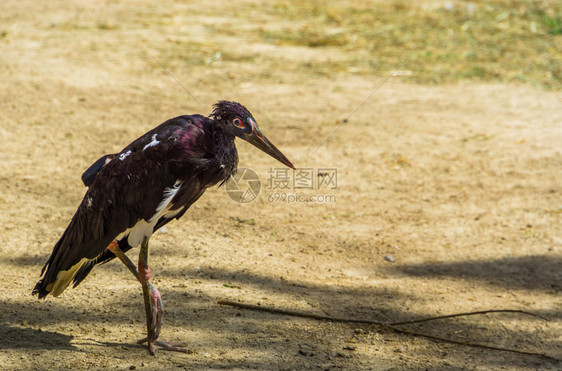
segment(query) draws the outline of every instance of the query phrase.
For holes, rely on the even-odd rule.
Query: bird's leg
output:
[[[165,342],[158,339],[160,333],[164,311],[161,296],[157,288],[149,282],[151,273],[148,263],[148,247],[149,237],[144,237],[141,246],[139,254],[138,270],[143,291],[145,305],[147,324],[147,337],[139,341],[140,344],[147,342],[150,354],[153,355],[156,349],[161,349],[173,351],[186,352],[185,348],[187,345],[182,343],[178,344]]]
[[[120,259],[122,263],[126,266],[137,279],[140,283],[141,281],[137,267],[134,264],[121,249],[120,249],[116,240],[114,240],[108,247],[109,250]]]
[[[154,342],[158,338],[160,331],[163,312],[163,308],[159,291],[153,287],[152,291],[149,282],[151,276],[151,272],[148,266],[148,246],[149,238],[144,236],[140,249],[138,263],[138,269],[140,281],[142,286],[146,313],[147,327],[147,338],[138,342],[140,343],[147,341],[150,354],[154,355]]]
[[[135,265],[119,247],[115,240],[109,245],[108,249],[114,253],[133,274],[141,284],[143,288],[143,294],[145,305],[147,324],[147,337],[142,339],[138,343],[148,342],[149,353],[153,356],[156,349],[160,349],[183,352],[187,352],[185,348],[188,344],[180,343],[171,343],[163,341],[157,339],[160,333],[164,311],[161,296],[157,288],[149,282],[150,276],[150,270],[148,266],[148,238],[144,238],[139,255],[139,259],[138,270]]]

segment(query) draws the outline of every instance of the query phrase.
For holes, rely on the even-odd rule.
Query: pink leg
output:
[[[138,267],[140,281],[143,288],[147,323],[147,337],[139,341],[140,344],[147,342],[149,353],[153,356],[156,349],[161,349],[173,351],[186,352],[186,344],[175,344],[162,341],[158,339],[162,325],[164,310],[160,293],[149,281],[151,273],[148,263],[148,238],[145,237],[141,245]]]
[[[159,349],[182,352],[187,352],[186,343],[171,343],[158,340],[162,325],[164,310],[161,296],[157,288],[149,282],[151,275],[151,271],[148,265],[148,238],[144,238],[139,255],[138,270],[126,255],[120,250],[116,241],[113,241],[108,247],[129,269],[135,275],[142,285],[145,305],[147,324],[147,337],[137,342],[140,344],[148,342],[148,350],[151,355],[155,355],[155,350]]]

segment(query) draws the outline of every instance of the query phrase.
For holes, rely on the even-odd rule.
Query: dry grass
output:
[[[116,52],[122,45],[139,42],[137,36],[148,31],[155,37],[143,39],[133,60],[146,58],[145,47],[155,51],[167,65],[182,68],[204,67],[206,75],[228,71],[227,76],[238,83],[244,80],[278,82],[304,74],[320,77],[354,74],[385,77],[404,61],[409,60],[398,74],[402,81],[420,83],[447,83],[463,80],[503,82],[520,81],[553,90],[562,89],[562,7],[559,2],[549,0],[493,1],[432,1],[416,2],[394,1],[345,1],[320,0],[308,1],[282,0],[277,2],[247,1],[220,5],[210,4],[204,8],[191,4],[182,4],[180,13],[166,10],[179,5],[150,5],[132,8],[125,3],[112,4],[112,15],[108,17],[95,8],[77,11],[77,17],[43,24],[43,29],[66,39],[70,33],[86,35],[85,41],[95,35],[105,35],[68,49],[75,53],[84,48],[92,51]],[[0,42],[18,38],[9,27],[0,27]],[[110,40],[115,35],[113,42],[99,43],[100,39]]]
[[[335,47],[344,49],[348,57],[335,63],[329,60],[323,62],[337,71],[344,70],[361,74],[370,74],[393,69],[405,58],[410,57],[406,80],[424,83],[448,82],[460,79],[495,81],[507,81],[516,80],[535,83],[553,89],[560,89],[562,77],[562,58],[558,51],[562,48],[561,26],[562,5],[552,1],[474,1],[469,3],[460,1],[438,2],[435,7],[417,5],[413,2],[344,2],[322,0],[302,3],[297,1],[281,1],[272,9],[271,14],[276,17],[288,18],[298,23],[297,27],[278,29],[262,28],[258,34],[267,42],[282,45],[296,45],[310,47]]]
[[[253,78],[279,81],[279,75],[304,73],[321,76],[333,76],[338,73],[384,76],[389,74],[407,58],[408,62],[399,73],[403,81],[421,83],[446,83],[462,80],[506,82],[515,81],[526,82],[549,89],[557,90],[562,88],[562,57],[558,51],[562,49],[562,5],[555,1],[437,1],[418,3],[411,2],[353,1],[346,2],[319,0],[306,2],[284,0],[273,3],[265,2],[258,7],[252,2],[241,3],[222,10],[230,15],[229,20],[202,19],[205,31],[214,35],[214,41],[210,44],[177,36],[174,47],[159,48],[168,60],[174,60],[178,64],[196,65],[231,64],[235,69],[246,63],[245,73],[251,73]],[[254,45],[254,49],[240,48],[232,43],[233,37],[245,40]],[[175,16],[176,24],[184,23]],[[293,58],[296,53],[302,58]]]

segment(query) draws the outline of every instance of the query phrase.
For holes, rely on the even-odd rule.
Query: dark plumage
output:
[[[57,296],[73,281],[75,287],[84,279],[95,265],[109,261],[116,256],[115,247],[125,252],[139,245],[146,238],[146,246],[152,233],[174,219],[179,219],[186,211],[208,188],[226,180],[237,168],[238,156],[234,141],[235,136],[248,141],[288,166],[293,167],[289,160],[262,135],[249,111],[237,102],[220,101],[209,118],[199,115],[181,116],[168,120],[131,143],[119,153],[103,156],[84,172],[82,179],[88,189],[79,207],[66,230],[56,244],[50,257],[42,270],[42,277],[32,292],[42,299],[49,294]],[[143,274],[138,263],[141,279]]]

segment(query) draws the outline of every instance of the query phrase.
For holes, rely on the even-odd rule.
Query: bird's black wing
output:
[[[195,178],[187,186],[183,187],[182,193],[186,195],[188,199],[185,204],[181,203],[178,199],[175,203],[179,207],[179,211],[176,215],[169,217],[164,216],[159,218],[153,229],[154,232],[173,220],[181,218],[193,203],[197,201],[202,195],[206,189]],[[74,284],[73,287],[78,286],[96,265],[104,264],[112,260],[116,257],[114,253],[108,249],[106,249],[94,259],[91,260],[82,265],[77,272],[73,280]],[[125,237],[117,241],[120,249],[124,252],[129,251],[132,247],[126,237]]]
[[[117,236],[136,225],[141,220],[148,221],[153,218],[166,192],[181,178],[181,187],[174,198],[182,196],[184,202],[198,198],[207,185],[197,175],[213,161],[211,143],[203,127],[207,118],[195,116],[182,116],[169,120],[137,139],[109,161],[100,159],[92,167],[86,178],[89,188],[69,225],[56,245],[42,272],[43,276],[32,292],[42,298],[50,293],[57,297],[74,278],[80,268],[103,253],[109,245]]]
[[[116,156],[116,154],[109,154],[101,157],[95,162],[82,174],[81,179],[85,186],[88,187],[90,186],[95,178],[96,174]]]

